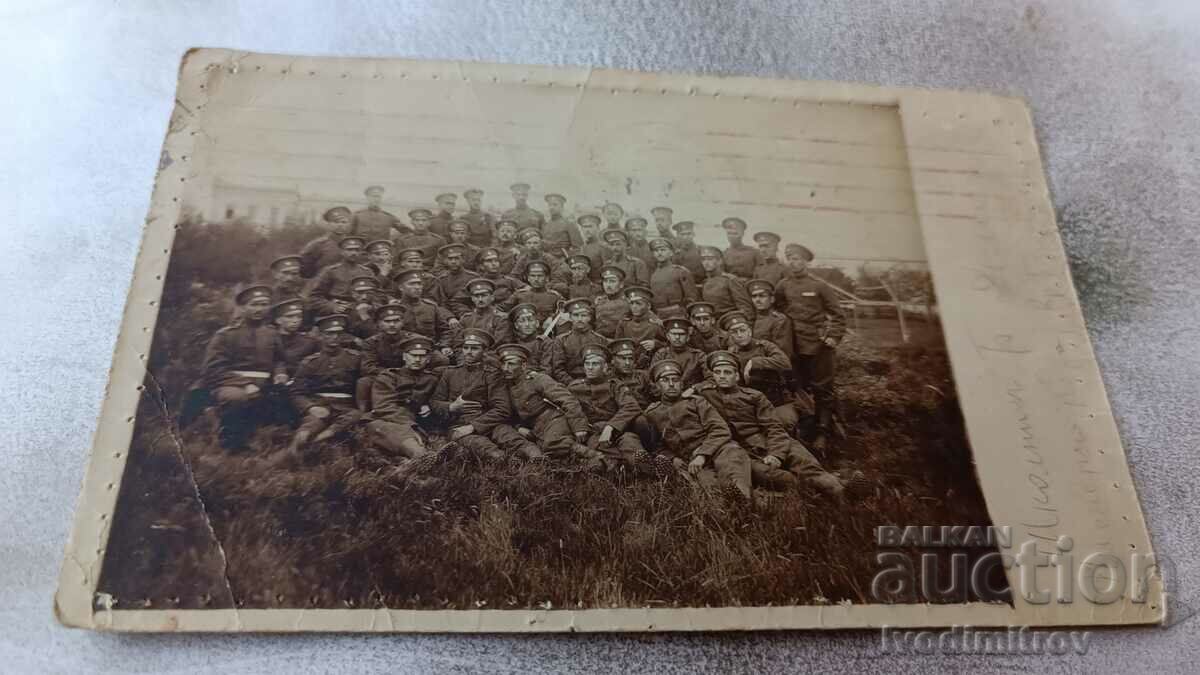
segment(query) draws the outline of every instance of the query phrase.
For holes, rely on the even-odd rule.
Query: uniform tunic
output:
[[[346,312],[348,319],[346,333],[361,340],[365,340],[378,333],[378,328],[374,319],[373,314],[376,306],[368,303],[366,309],[367,316],[364,318],[357,306],[350,307]]]
[[[630,315],[623,318],[616,328],[614,339],[629,338],[638,343],[640,351],[638,362],[639,367],[643,368],[648,367],[650,359],[655,352],[666,344],[666,339],[662,327],[661,321],[644,316],[636,317]],[[641,342],[650,340],[654,342],[653,348],[648,350],[641,346]]]
[[[724,271],[747,280],[754,278],[755,269],[763,263],[763,258],[757,248],[743,244],[731,246],[723,252]]]
[[[359,353],[340,348],[331,351],[324,349],[305,358],[296,374],[290,387],[292,404],[296,411],[303,415],[314,407],[320,406],[330,410],[332,414],[324,419],[306,415],[301,425],[302,430],[315,433],[333,425],[336,429],[343,429],[358,421],[361,415],[355,404],[354,394],[360,371],[361,359]]]
[[[481,210],[470,210],[460,218],[469,223],[468,242],[477,247],[483,248],[491,245],[495,235],[495,220],[492,215]]]
[[[198,385],[206,388],[229,387],[241,387],[251,383],[261,386],[273,376],[286,372],[283,349],[278,332],[275,328],[262,322],[253,322],[243,319],[234,324],[219,329],[208,342],[201,370],[201,378]],[[233,371],[265,372],[268,377],[260,378],[237,374]]]
[[[521,345],[529,350],[531,355],[527,365],[529,369],[550,374],[551,370],[551,361],[553,356],[554,346],[551,339],[542,337],[540,331],[532,337],[522,339],[515,335],[514,331],[510,327],[510,331],[506,335],[508,342]]]
[[[275,329],[278,334],[282,350],[283,360],[289,373],[294,375],[301,362],[307,357],[321,350],[321,344],[319,340],[306,332],[285,333],[276,328]]]
[[[502,214],[501,220],[512,220],[518,224],[518,231],[532,225],[542,231],[545,221],[545,217],[541,212],[526,205],[522,207],[516,207],[507,211]]]
[[[311,278],[316,276],[322,269],[342,261],[342,257],[339,243],[341,239],[332,233],[307,242],[299,254],[301,258],[301,274],[303,278]]]
[[[708,457],[707,464],[697,477],[703,486],[714,487],[731,484],[746,498],[750,495],[751,479],[749,458],[745,450],[734,442],[728,425],[718,412],[704,398],[680,398],[673,402],[655,402],[646,409],[645,416],[661,440],[661,447],[668,455],[686,462],[700,456]]]
[[[595,346],[606,347],[608,342],[607,338],[592,330],[583,333],[573,330],[554,339],[555,348],[552,353],[551,374],[556,380],[565,385],[576,379],[584,377],[582,351],[587,346]]]
[[[647,286],[650,282],[650,273],[649,268],[644,261],[639,258],[626,254],[619,260],[610,257],[606,259],[605,264],[614,266],[622,269],[625,273],[624,286]]]
[[[790,274],[789,269],[776,258],[763,259],[764,261],[754,269],[754,278],[768,281],[775,285],[782,279]]]
[[[759,312],[754,316],[753,337],[757,340],[764,340],[778,346],[790,360],[794,352],[794,334],[791,320],[780,312],[773,309],[763,312]]]
[[[448,233],[451,222],[455,219],[452,213],[444,211],[439,211],[429,220],[428,231],[444,239],[448,242],[449,238]]]
[[[308,290],[308,298],[309,304],[320,317],[339,312],[333,301],[337,299],[348,301],[351,297],[350,283],[354,278],[362,276],[374,277],[372,270],[364,265],[342,261],[321,270],[311,283]]]
[[[793,275],[786,278],[777,285],[775,295],[777,308],[792,321],[795,343],[795,353],[801,355],[811,355],[818,352],[824,338],[832,338],[835,342],[841,340],[845,332],[845,319],[835,292],[827,285],[806,273],[798,277]]]
[[[499,310],[494,306],[490,306],[481,310],[477,309],[471,311],[460,317],[461,329],[455,336],[454,345],[457,348],[462,346],[462,331],[468,328],[480,329],[488,332],[495,338],[498,345],[508,341],[510,326],[506,313]]]
[[[678,363],[682,368],[681,380],[685,388],[698,384],[704,377],[704,367],[705,353],[697,349],[687,346],[680,350],[668,346],[661,348],[655,352],[651,360],[650,366],[664,360],[672,360]]]
[[[421,250],[426,269],[431,269],[436,264],[439,249],[447,243],[446,239],[431,232],[415,232],[397,238],[397,250],[412,248]]]
[[[495,286],[494,297],[494,306],[505,313],[516,304],[512,297],[514,293],[526,285],[511,276],[499,273],[495,274],[480,273],[475,278],[486,279],[492,282]],[[463,311],[459,315],[474,311],[474,304],[465,285],[459,292],[457,298],[448,298],[447,304],[452,308],[459,308]]]
[[[454,427],[469,425],[474,426],[474,433],[459,438],[456,443],[472,452],[495,458],[503,456],[497,445],[487,437],[493,429],[485,423],[475,424],[491,405],[494,387],[503,387],[501,372],[482,363],[450,366],[442,370],[433,392],[430,404],[436,421],[443,426]],[[450,404],[460,397],[464,400],[478,402],[483,407],[479,414],[468,415],[450,412]]]
[[[475,273],[465,269],[452,273],[448,269],[434,279],[439,288],[441,295],[445,302],[446,307],[455,315],[459,315],[472,309],[474,304],[470,302],[462,305],[461,300],[468,283],[479,276]]]
[[[652,305],[658,314],[665,317],[662,310],[670,308],[676,308],[675,314],[682,315],[686,305],[696,301],[698,297],[696,285],[690,273],[685,267],[671,263],[667,263],[654,267],[650,280],[650,288],[653,293]]]
[[[544,454],[563,458],[571,454],[576,443],[574,433],[588,431],[588,424],[582,413],[579,403],[566,388],[544,373],[531,371],[516,382],[505,382],[509,402],[508,419],[493,428],[493,440],[499,445],[507,449],[525,444],[525,439],[517,432],[516,427],[528,427]],[[496,415],[490,410],[480,416],[486,420]],[[504,414],[503,407],[497,405],[495,413]]]
[[[742,282],[733,275],[728,273],[721,273],[706,278],[702,286],[701,295],[702,299],[713,304],[715,308],[715,315],[719,318],[724,314],[735,309],[744,312],[748,317],[753,315],[754,309],[748,293]]]
[[[606,250],[603,244],[597,240],[592,240],[581,245],[579,253],[587,257],[590,261],[590,271],[589,276],[593,279],[599,281],[601,276],[601,269],[605,263],[606,255]]]
[[[512,294],[513,304],[531,304],[536,308],[538,321],[543,322],[550,317],[558,314],[560,305],[565,299],[556,292],[547,288],[537,289],[527,287]]]
[[[724,332],[714,328],[709,334],[703,334],[698,330],[693,330],[689,339],[689,346],[698,349],[706,354],[710,352],[724,349],[728,342],[728,337]]]
[[[398,303],[406,308],[403,324],[405,330],[424,336],[432,340],[436,348],[451,347],[452,334],[448,321],[454,317],[449,311],[430,300],[422,298],[415,301],[403,299]]]
[[[611,339],[615,339],[619,324],[629,313],[629,305],[623,294],[619,291],[615,296],[597,295],[594,301],[594,323],[596,332]]]
[[[635,241],[631,239],[626,255],[640,260],[645,264],[648,271],[654,269],[657,264],[657,260],[649,246],[648,242],[644,240],[640,241]]]
[[[606,457],[624,461],[633,461],[638,454],[644,451],[640,439],[632,432],[634,420],[641,414],[642,408],[629,390],[622,384],[614,379],[606,378],[599,381],[589,381],[583,377],[568,383],[568,390],[580,404],[582,412],[590,425],[591,433],[587,444],[590,449],[597,451]],[[607,425],[613,429],[610,444],[601,443],[600,434]]]
[[[637,402],[640,408],[644,409],[651,403],[658,400],[659,394],[657,387],[650,379],[648,373],[644,370],[634,370],[626,375],[613,374],[613,378],[624,385]]]
[[[365,237],[368,241],[381,240],[394,240],[399,233],[411,230],[394,215],[377,207],[368,207],[354,213],[352,217],[352,230],[355,234]]]
[[[583,240],[577,224],[562,217],[558,216],[546,220],[542,227],[543,249],[561,256],[563,250],[573,251],[583,245]]]
[[[686,245],[676,243],[676,251],[674,257],[674,262],[686,268],[691,273],[693,280],[698,283],[705,278],[706,274],[700,259],[699,248],[693,243]]]
[[[785,378],[792,365],[790,359],[777,344],[763,340],[753,339],[750,344],[743,348],[730,343],[727,349],[739,360],[739,371],[743,373],[746,363],[754,359],[749,382],[745,385],[766,394],[773,405],[781,405],[791,400],[791,393],[786,384]]]
[[[423,405],[428,405],[438,381],[438,375],[428,370],[414,371],[407,368],[390,368],[382,371],[375,377],[372,392],[373,409],[371,413],[372,419],[404,424],[415,423],[417,413]]]
[[[534,261],[540,261],[545,263],[548,269],[547,276],[547,281],[549,282],[553,274],[563,266],[564,259],[559,255],[541,250],[531,251],[522,248],[513,261],[513,274],[521,276],[525,275],[525,268],[527,263]]]
[[[591,299],[595,298],[603,293],[601,284],[589,278],[585,278],[582,282],[578,282],[571,280],[552,284],[549,286],[563,297],[568,299],[579,298],[586,298]]]
[[[522,254],[522,250],[518,245],[502,246],[498,244],[494,247],[497,249],[499,258],[499,269],[500,273],[514,276],[520,279],[524,280],[524,270],[515,268],[516,258]]]

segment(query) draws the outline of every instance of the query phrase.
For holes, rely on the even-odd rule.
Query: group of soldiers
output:
[[[844,480],[825,470],[811,450],[826,455],[834,405],[834,354],[846,326],[833,289],[809,273],[810,249],[789,243],[779,259],[780,236],[758,231],[751,246],[743,242],[748,224],[734,216],[721,221],[730,245],[724,249],[694,244],[695,223],[673,221],[670,207],[652,208],[655,236],[647,237],[648,222],[612,203],[569,221],[564,214],[565,196],[548,193],[545,214],[528,205],[529,184],[512,185],[513,207],[497,216],[482,209],[482,190],[465,190],[468,210],[458,213],[455,193],[436,196],[437,209],[412,209],[406,223],[381,208],[383,187],[368,187],[366,209],[331,208],[323,214],[329,233],[266,266],[271,280],[235,289],[235,319],[211,338],[193,393],[219,416],[218,439],[227,450],[246,450],[256,426],[283,422],[295,429],[285,457],[305,456],[324,441],[362,427],[372,445],[400,460],[425,463],[451,456],[456,448],[487,458],[582,462],[594,469],[673,470],[734,496],[749,497],[752,484],[779,491],[805,483],[837,499],[844,493]],[[430,437],[446,433],[450,443],[434,453]]]

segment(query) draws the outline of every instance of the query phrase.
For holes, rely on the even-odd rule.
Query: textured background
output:
[[[0,192],[8,206],[0,309],[3,445],[0,455],[0,575],[0,662],[5,670],[132,671],[243,669],[261,671],[351,668],[569,671],[624,668],[789,670],[807,666],[850,672],[1008,667],[1183,671],[1200,661],[1200,619],[1188,621],[1189,605],[1200,605],[1196,487],[1200,482],[1200,294],[1193,289],[1200,272],[1200,195],[1194,182],[1200,121],[1200,3],[1093,0],[798,3],[738,2],[366,2],[357,4],[313,2],[36,3],[8,0],[0,11],[0,91]],[[50,616],[52,592],[106,377],[172,99],[178,59],[190,45],[295,53],[480,60],[964,88],[1022,96],[1030,100],[1075,279],[1157,551],[1173,561],[1174,625],[1162,630],[1098,631],[1087,657],[904,657],[896,664],[880,658],[878,633],[515,637],[113,636],[61,629]]]

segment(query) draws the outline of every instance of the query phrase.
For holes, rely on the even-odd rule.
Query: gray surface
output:
[[[1200,308],[1197,218],[1200,200],[1194,180],[1200,119],[1200,2],[1008,2],[816,3],[810,8],[779,3],[681,2],[677,10],[642,2],[376,2],[350,8],[338,3],[38,3],[10,0],[0,12],[0,92],[0,191],[7,205],[2,309],[4,445],[0,458],[0,586],[6,600],[0,619],[0,667],[5,670],[392,669],[584,670],[626,668],[685,671],[701,668],[796,669],[804,666],[849,671],[890,671],[897,665],[879,658],[877,633],[691,636],[435,637],[123,637],[64,630],[53,622],[49,604],[104,386],[174,90],[177,62],[185,48],[200,45],[295,53],[483,60],[818,79],[985,90],[1022,96],[1030,100],[1084,309],[1157,549],[1178,567],[1169,587],[1186,602],[1199,596],[1196,529],[1200,426]],[[1200,661],[1200,619],[1161,630],[1109,631],[1096,635],[1087,658],[904,658],[904,669],[1000,667],[1194,671]]]

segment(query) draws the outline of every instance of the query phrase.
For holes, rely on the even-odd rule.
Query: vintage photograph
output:
[[[918,223],[898,111],[894,106],[694,98],[685,94],[599,92],[419,78],[304,80],[281,87],[263,72],[215,73],[203,130],[190,156],[162,158],[189,164],[130,445],[95,597],[96,609],[347,608],[454,609],[560,609],[714,607],[994,601],[950,584],[944,597],[913,591],[881,598],[876,527],[892,525],[990,526],[972,460]]]

